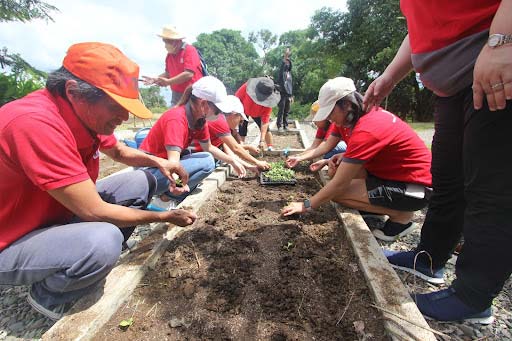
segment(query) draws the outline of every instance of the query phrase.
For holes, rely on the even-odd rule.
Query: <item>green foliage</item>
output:
[[[261,63],[265,75],[270,75],[272,72],[271,68],[268,67],[267,55],[272,48],[276,45],[278,39],[277,35],[273,34],[270,30],[266,29],[262,29],[257,32],[249,32],[249,42],[257,45],[263,52],[263,57]]]
[[[40,89],[44,87],[44,83],[36,79],[30,77],[22,78],[12,74],[8,75],[4,74],[0,74],[0,106],[1,106],[9,102],[22,97],[36,90]]]
[[[26,22],[35,19],[53,20],[49,13],[53,11],[58,11],[57,8],[45,2],[37,0],[0,0],[0,22],[17,21]]]
[[[210,74],[222,80],[230,94],[234,93],[248,78],[262,76],[262,66],[258,64],[258,55],[253,45],[246,41],[240,31],[223,29],[207,34],[203,33],[198,36],[194,46],[199,48],[208,66]]]
[[[167,104],[164,98],[160,92],[160,87],[154,86],[148,87],[140,88],[140,93],[143,101],[146,106],[152,111],[160,112],[163,107],[165,112],[166,108],[167,108]]]
[[[297,102],[295,102],[291,104],[289,115],[289,119],[293,119],[301,121],[302,120],[309,116],[311,107],[311,103],[302,104]]]
[[[266,172],[265,171],[265,176],[271,180],[272,181],[289,181],[295,179],[295,172],[291,169],[285,167],[284,161],[280,161],[276,162],[270,162],[270,170]]]

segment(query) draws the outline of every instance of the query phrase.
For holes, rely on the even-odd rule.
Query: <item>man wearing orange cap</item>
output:
[[[176,173],[183,179],[187,179],[187,174],[181,167],[170,165],[167,161],[124,146],[114,138],[114,129],[129,117],[129,112],[141,118],[151,118],[151,112],[139,101],[138,84],[139,67],[113,46],[100,43],[80,43],[70,47],[60,69],[49,74],[46,87],[0,108],[0,192],[4,194],[0,198],[0,284],[31,285],[28,301],[38,311],[53,320],[59,319],[78,298],[96,289],[117,262],[123,242],[127,240],[136,225],[151,222],[171,222],[183,226],[191,224],[197,217],[188,211],[154,212],[144,210],[155,191],[156,181],[149,173],[139,170],[110,177],[95,183],[99,173],[99,150],[116,160],[132,166],[144,166],[157,167],[172,179],[172,173]]]
[[[172,98],[171,107],[177,104],[187,87],[192,84],[203,76],[201,63],[198,51],[194,46],[183,42],[185,36],[177,31],[175,27],[171,26],[165,26],[162,30],[162,34],[158,34],[162,39],[168,52],[165,61],[165,72],[155,78],[153,77],[143,76],[146,85],[170,86],[172,93]]]

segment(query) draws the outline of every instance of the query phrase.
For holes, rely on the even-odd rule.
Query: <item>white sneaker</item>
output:
[[[158,211],[168,211],[176,208],[178,205],[176,201],[172,199],[168,201],[164,201],[162,200],[157,196],[156,195],[147,207],[147,210]]]
[[[267,150],[269,151],[273,151],[274,150],[272,146],[268,146]]]

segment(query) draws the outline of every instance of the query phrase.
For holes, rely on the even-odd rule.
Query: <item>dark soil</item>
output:
[[[284,148],[293,149],[300,149],[304,148],[297,133],[289,133],[291,132],[283,133],[278,133],[274,132],[273,135],[273,145],[275,149],[286,149]]]
[[[294,186],[261,186],[256,179],[229,179],[198,214],[200,218],[191,228],[174,239],[153,270],[149,271],[136,290],[106,325],[96,335],[95,340],[361,340],[386,340],[381,314],[370,306],[372,299],[340,223],[330,204],[304,215],[287,218],[280,217],[279,211],[287,202],[301,200],[314,194],[319,188],[319,182],[309,173],[302,173],[307,169],[304,164],[297,172],[298,183]],[[133,317],[133,324],[124,331],[118,329],[119,322]]]

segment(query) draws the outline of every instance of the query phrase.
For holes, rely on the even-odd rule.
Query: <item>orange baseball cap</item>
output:
[[[63,66],[70,72],[77,77],[102,90],[115,101],[127,110],[136,116],[142,118],[151,118],[152,114],[150,110],[146,108],[139,98],[138,82],[139,76],[139,67],[124,55],[120,50],[113,46],[108,44],[96,42],[86,42],[72,45],[68,50],[63,62]]]

